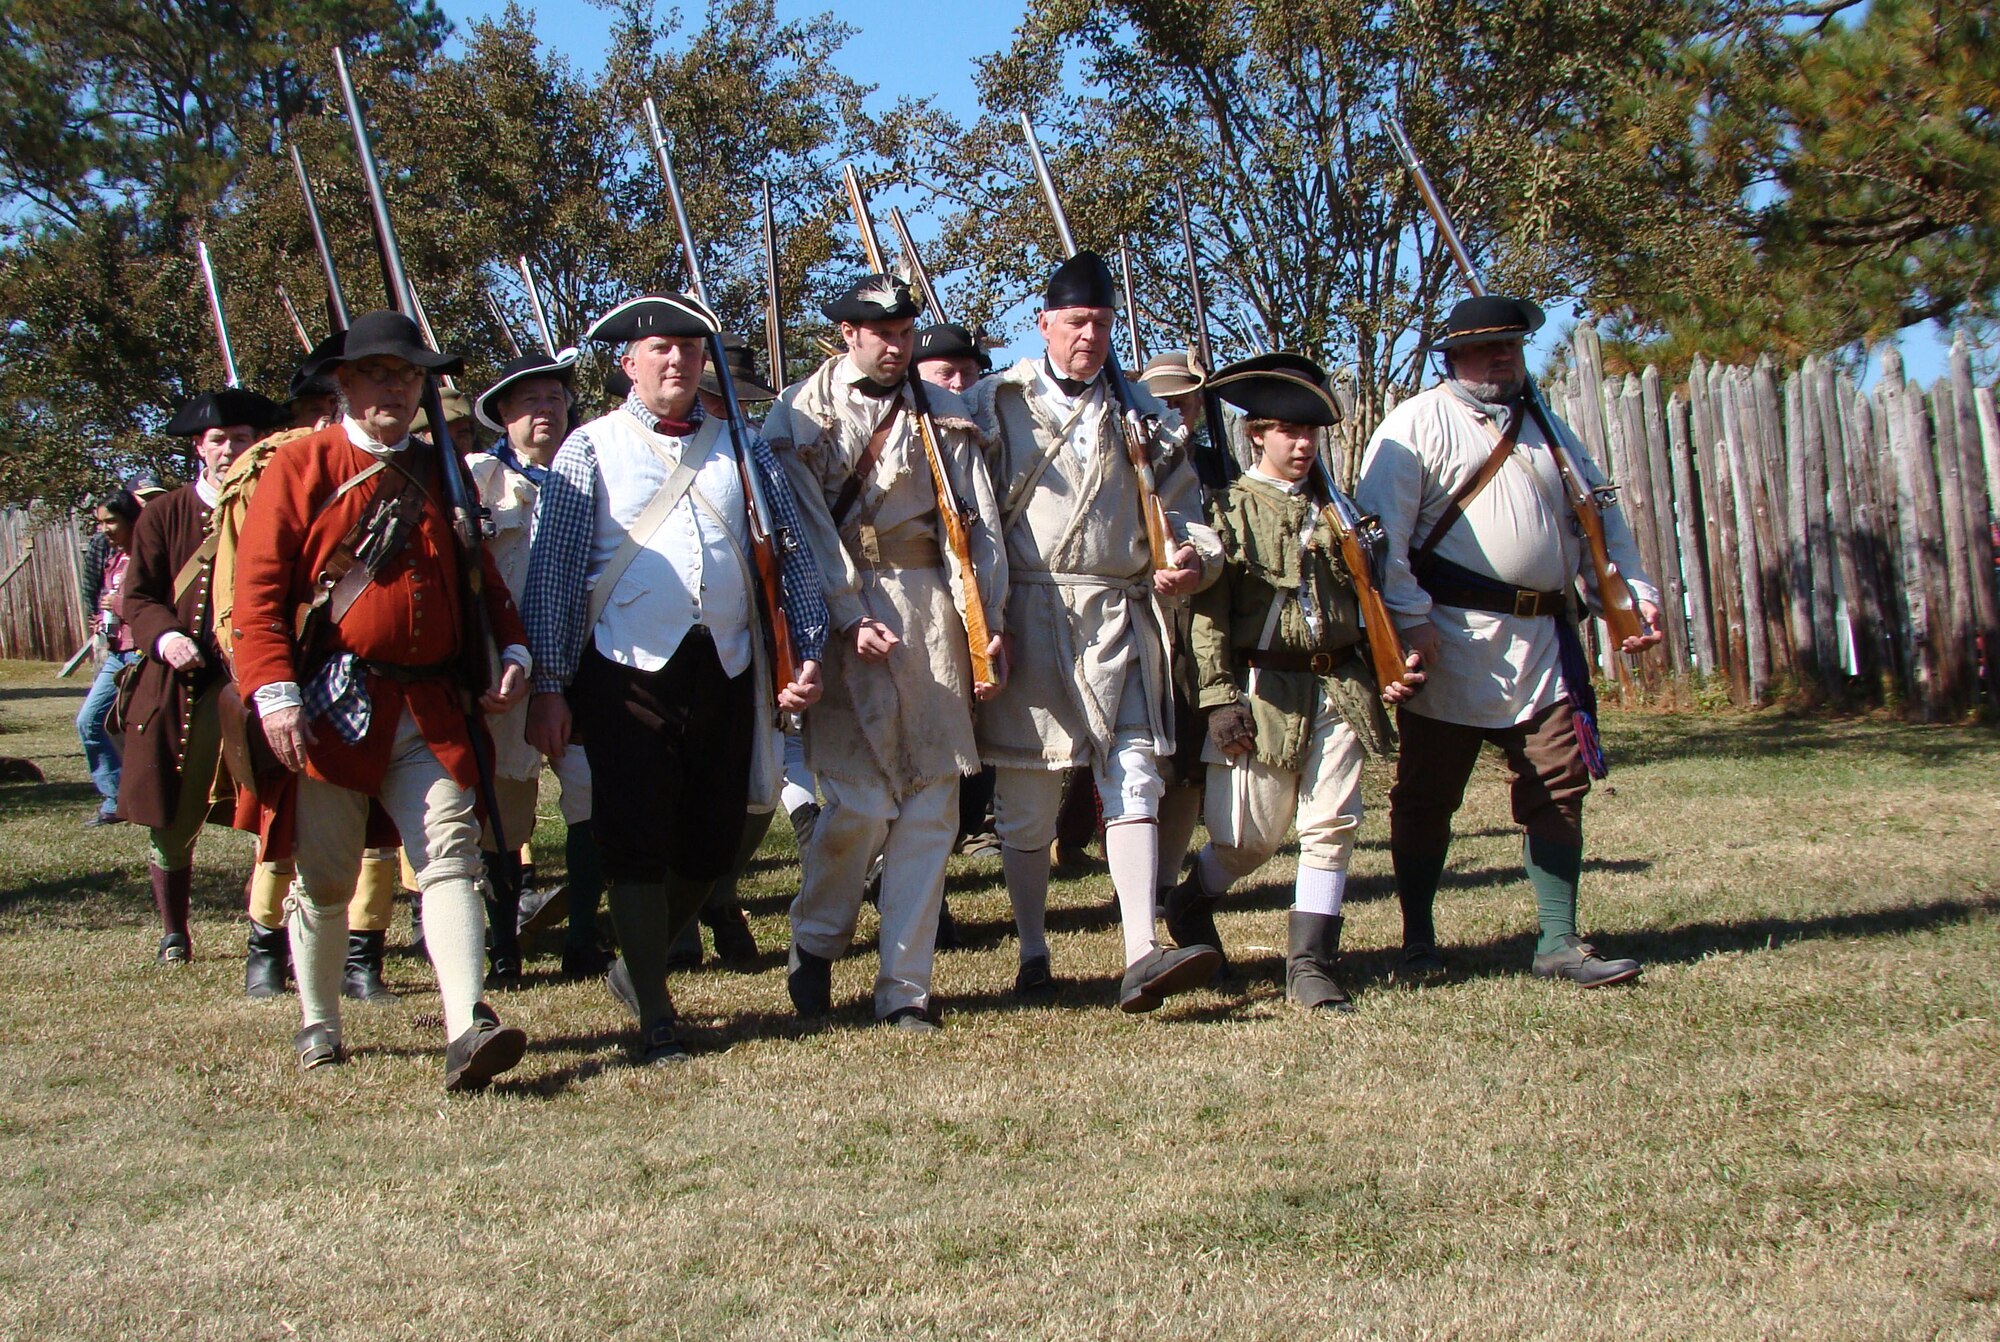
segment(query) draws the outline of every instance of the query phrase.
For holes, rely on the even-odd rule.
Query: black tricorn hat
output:
[[[951,323],[941,323],[924,328],[918,332],[912,362],[919,363],[929,360],[963,357],[969,357],[976,360],[982,372],[992,370],[992,358],[977,335],[963,326]]]
[[[761,402],[775,399],[779,393],[761,382],[748,339],[739,333],[723,333],[722,343],[734,389],[739,402]],[[704,367],[698,383],[700,390],[719,397],[722,393],[719,379],[711,362]]]
[[[286,417],[283,407],[257,393],[238,388],[228,388],[220,391],[200,393],[183,403],[165,426],[165,432],[172,436],[191,437],[210,429],[244,425],[260,431],[282,422]]]
[[[347,330],[327,338],[308,357],[301,370],[307,375],[330,370],[331,366],[379,356],[394,357],[433,372],[449,374],[459,372],[464,364],[461,358],[429,347],[415,321],[393,310],[382,309],[366,312],[355,318]]]
[[[1529,301],[1490,294],[1463,299],[1453,307],[1446,320],[1444,332],[1428,346],[1433,351],[1447,350],[1465,344],[1508,339],[1525,339],[1545,323],[1545,315],[1540,307]]]
[[[1313,426],[1330,426],[1341,421],[1340,407],[1325,384],[1325,372],[1315,361],[1300,355],[1279,352],[1255,355],[1217,370],[1206,387],[1253,418]]]
[[[567,389],[573,390],[573,377],[579,354],[574,348],[566,348],[554,356],[544,354],[524,355],[503,366],[496,381],[473,402],[473,413],[478,422],[496,432],[505,433],[505,425],[494,415],[498,400],[511,386],[530,378],[551,377],[560,380]]]
[[[831,321],[857,324],[874,321],[890,321],[916,317],[924,306],[908,283],[891,274],[873,273],[862,277],[834,300],[822,306],[821,312]]]
[[[338,394],[338,387],[328,370],[333,359],[339,351],[343,333],[335,332],[319,341],[297,367],[290,381],[287,393],[287,403],[294,402],[305,396]]]
[[[1113,308],[1116,302],[1116,290],[1109,268],[1101,254],[1086,249],[1076,253],[1054,271],[1046,285],[1043,307],[1050,310],[1074,307]]]
[[[606,372],[604,380],[604,393],[607,398],[621,404],[628,398],[633,388],[631,379],[618,364],[613,364]]]
[[[691,296],[675,293],[660,295],[645,295],[625,301],[600,317],[585,334],[585,339],[620,343],[650,337],[705,337],[720,333],[719,321],[707,306]]]

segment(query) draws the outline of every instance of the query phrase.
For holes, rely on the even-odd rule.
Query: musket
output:
[[[1388,538],[1378,518],[1362,514],[1350,498],[1337,487],[1321,453],[1315,455],[1316,474],[1329,499],[1327,508],[1344,565],[1352,581],[1372,667],[1380,690],[1400,682],[1408,670],[1407,655],[1382,593],[1382,560]]]
[[[917,428],[933,482],[935,501],[948,545],[958,565],[962,597],[960,611],[967,638],[973,679],[976,685],[995,685],[995,672],[989,652],[990,634],[969,539],[969,525],[977,513],[961,508],[946,470],[929,402],[928,389],[912,361],[904,376],[912,394]],[[848,194],[871,272],[885,273],[885,264],[864,191],[851,163],[844,172]],[[921,264],[906,230],[897,219],[897,230],[906,259],[921,273]]]
[[[743,437],[744,419],[719,329],[709,334],[709,354],[726,409],[728,431],[746,501],[746,519],[758,580],[775,688],[779,692],[798,680],[802,670],[782,597],[782,571],[776,541],[767,524],[771,514]],[[708,303],[699,256],[672,164],[671,156],[653,97],[643,99],[650,141],[658,161],[681,242],[690,292],[699,302]]]
[[[1119,421],[1141,496],[1141,508],[1152,565],[1156,571],[1173,568],[1170,526],[1158,494],[1149,443],[1153,437],[1153,421],[1139,413],[1133,393],[1119,366],[1115,348],[1108,348],[1103,368],[1104,375],[1120,407]],[[1032,122],[1024,111],[1019,120],[1040,186],[1066,258],[1075,256],[1077,250],[1056,187],[1040,148]]]
[[[899,208],[892,205],[889,210],[889,218],[911,278],[917,283],[924,298],[926,307],[936,323],[947,323],[951,320],[943,307],[919,254],[906,222]]]
[[[774,218],[769,183],[764,183],[762,190],[762,232],[765,287],[765,329],[767,353],[773,386],[782,390],[786,383],[785,360],[782,326],[782,308]]]
[[[1129,249],[1122,235],[1119,240],[1118,251],[1121,270],[1123,295],[1135,366],[1143,368],[1147,357],[1139,326]]]
[[[1208,442],[1205,457],[1196,457],[1195,466],[1204,486],[1212,490],[1224,488],[1241,470],[1230,447],[1226,420],[1220,398],[1205,386],[1202,395]],[[1194,330],[1195,354],[1205,379],[1216,372],[1209,336],[1204,290],[1183,189],[1177,179],[1174,184],[1177,212],[1187,261]]]
[[[300,342],[303,349],[309,354],[313,348],[313,343],[285,286],[281,283],[275,286],[277,295]]]
[[[227,386],[233,388],[240,385],[215,273],[205,241],[197,240],[197,253],[213,324],[224,366]]]
[[[441,349],[422,302],[413,282],[409,282],[407,286],[411,310],[409,314],[416,323],[426,343],[434,349]],[[440,380],[445,388],[455,390],[456,386],[455,381],[451,375],[440,375]]]
[[[1601,510],[1617,506],[1616,487],[1593,488],[1583,473],[1572,447],[1543,403],[1532,376],[1524,378],[1525,406],[1541,428],[1559,472],[1591,560],[1603,619],[1614,645],[1621,647],[1627,639],[1641,638],[1647,632],[1629,583],[1609,554]],[[1389,118],[1384,124],[1470,293],[1483,297],[1487,291],[1412,143],[1398,122]]]
[[[513,358],[518,359],[522,357],[523,351],[508,320],[494,295],[489,289],[484,295],[489,310],[500,330]]]
[[[556,357],[558,350],[547,315],[542,303],[539,289],[526,256],[518,256],[518,266],[530,303],[532,313],[546,352],[550,358]]]
[[[330,327],[336,333],[345,331],[351,323],[330,247],[325,234],[310,181],[298,149],[294,143],[288,147],[305,208],[307,220],[322,267],[327,287],[327,305]]]

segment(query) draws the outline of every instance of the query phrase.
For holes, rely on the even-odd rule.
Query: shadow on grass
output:
[[[51,685],[13,685],[0,688],[0,703],[58,698],[72,698],[81,703],[91,681],[84,679],[71,682],[62,682]]]
[[[1793,763],[1808,764],[1818,756],[1851,753],[1857,746],[1927,765],[1951,765],[1991,755],[1997,742],[1994,732],[1962,727],[1917,727],[1902,723],[1877,723],[1869,720],[1771,715],[1752,718],[1626,717],[1609,745],[1614,764],[1643,765],[1691,760],[1758,759],[1780,756]]]

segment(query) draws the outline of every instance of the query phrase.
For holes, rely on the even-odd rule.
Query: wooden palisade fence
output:
[[[1924,720],[1957,718],[1995,700],[1995,660],[2000,657],[2000,592],[1996,592],[1992,522],[2000,503],[2000,422],[1991,388],[1975,387],[1963,335],[1952,346],[1949,374],[1927,391],[1904,378],[1900,356],[1887,349],[1875,389],[1865,394],[1831,363],[1814,357],[1782,379],[1768,355],[1749,368],[1694,361],[1686,383],[1666,387],[1657,371],[1606,377],[1595,330],[1586,324],[1574,334],[1567,369],[1552,381],[1548,395],[1621,488],[1621,503],[1668,612],[1665,644],[1632,668],[1640,690],[1686,702],[1698,682],[1724,686],[1733,702],[1755,705],[1783,698],[1840,703],[1899,703]]]
[[[88,640],[89,631],[79,597],[82,533],[74,515],[39,520],[25,510],[0,509],[0,657],[63,662]]]

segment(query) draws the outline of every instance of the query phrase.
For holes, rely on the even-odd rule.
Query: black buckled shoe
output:
[[[826,1016],[831,1011],[831,960],[810,953],[794,944],[789,955],[793,965],[787,976],[788,992],[800,1019],[814,1019]]]
[[[541,890],[531,889],[524,891],[519,907],[517,927],[519,935],[538,935],[554,930],[567,919],[569,908],[569,888],[566,884]]]
[[[1391,975],[1391,982],[1405,986],[1422,986],[1437,983],[1449,975],[1449,965],[1437,947],[1433,945],[1405,946],[1398,965]]]
[[[1537,977],[1565,979],[1587,989],[1629,981],[1639,976],[1643,966],[1633,958],[1602,958],[1591,944],[1574,934],[1567,934],[1561,950],[1546,954],[1537,954],[1532,963],[1532,971]]]
[[[177,968],[185,966],[191,962],[191,939],[188,935],[180,933],[168,933],[162,937],[156,952],[156,960],[161,964]]]
[[[759,953],[758,945],[742,910],[738,908],[718,915],[708,924],[713,938],[716,957],[731,966],[741,966],[755,960]]]
[[[614,958],[608,950],[598,945],[566,945],[562,951],[561,976],[573,980],[603,977],[610,968]]]
[[[1020,963],[1013,988],[1014,995],[1021,998],[1034,999],[1046,999],[1056,994],[1057,986],[1052,974],[1050,958],[1046,953],[1029,957]]]
[[[368,932],[350,932],[341,990],[344,997],[370,1004],[380,1004],[397,1000],[397,996],[388,986],[383,976],[386,934],[381,931]]]
[[[474,1007],[474,1024],[447,1045],[445,1059],[445,1089],[448,1093],[469,1092],[482,1089],[495,1077],[513,1068],[523,1057],[527,1040],[525,1033],[517,1028],[501,1026],[495,1013],[483,1002]]]
[[[1224,963],[1221,954],[1210,946],[1196,945],[1172,949],[1157,947],[1127,969],[1122,979],[1118,1005],[1121,1011],[1132,1015],[1158,1010],[1165,998],[1205,986]]]
[[[1214,919],[1214,913],[1220,901],[1219,897],[1208,894],[1201,882],[1197,868],[1167,892],[1164,910],[1166,928],[1178,948],[1213,947],[1226,967],[1227,959],[1221,948],[1221,940]]]
[[[245,966],[245,997],[252,999],[268,999],[284,995],[289,957],[289,936],[285,927],[266,927],[250,919]]]
[[[309,1071],[325,1066],[342,1064],[347,1060],[344,1050],[328,1024],[319,1023],[303,1027],[294,1034],[293,1042],[302,1070]]]

